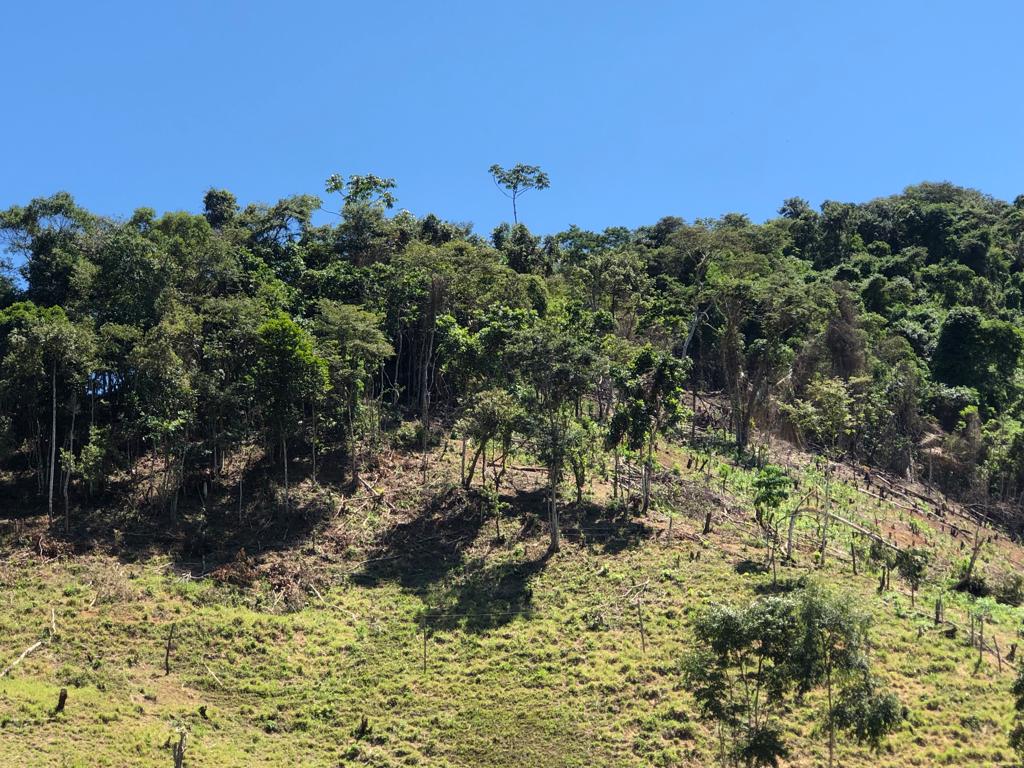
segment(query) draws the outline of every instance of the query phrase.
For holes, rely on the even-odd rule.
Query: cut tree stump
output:
[[[61,688],[59,694],[58,702],[54,710],[54,715],[59,714],[63,712],[66,704],[68,694],[66,688]]]

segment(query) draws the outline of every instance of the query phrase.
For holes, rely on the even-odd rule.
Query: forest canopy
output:
[[[947,183],[925,183],[861,205],[826,200],[817,210],[799,197],[784,201],[777,217],[758,225],[739,213],[691,221],[669,216],[644,227],[536,234],[518,219],[483,236],[469,225],[397,209],[397,183],[372,175],[329,178],[330,203],[310,194],[242,207],[228,190],[207,191],[201,215],[139,208],[125,220],[98,216],[63,192],[0,212],[0,237],[8,259],[0,283],[0,458],[10,480],[67,526],[75,525],[72,510],[141,491],[155,514],[176,515],[182,500],[204,499],[231,457],[253,450],[280,476],[282,514],[290,510],[289,467],[316,478],[319,467],[342,467],[352,483],[375,457],[381,434],[417,422],[410,444],[424,447],[443,432],[468,442],[473,469],[481,452],[517,441],[546,466],[552,521],[557,520],[559,486],[573,481],[579,494],[598,451],[631,454],[649,473],[657,440],[684,433],[694,416],[686,392],[719,396],[728,413],[728,437],[742,453],[768,432],[823,453],[930,480],[951,492],[1017,507],[1024,488],[1021,356],[1024,351],[1024,195],[1009,203]],[[537,166],[493,167],[491,173],[513,200],[525,189],[543,190],[550,181]],[[144,477],[133,470],[140,462],[158,468]]]

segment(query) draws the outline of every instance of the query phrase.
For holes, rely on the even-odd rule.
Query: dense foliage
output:
[[[699,645],[685,660],[684,673],[702,716],[716,722],[722,765],[752,768],[776,767],[789,753],[782,725],[794,699],[822,687],[826,696],[822,720],[828,743],[829,765],[833,765],[837,729],[847,731],[877,751],[884,736],[896,728],[904,717],[897,698],[881,689],[866,654],[868,618],[851,608],[848,599],[811,587],[793,596],[762,597],[742,608],[716,604],[699,617],[694,631]]]
[[[1024,195],[1011,204],[948,183],[924,184],[867,204],[784,202],[779,217],[759,225],[738,214],[691,222],[669,216],[649,226],[535,235],[522,223],[499,225],[488,239],[467,226],[398,210],[393,179],[334,175],[326,192],[342,196],[340,212],[332,219],[314,195],[241,208],[229,191],[209,190],[202,215],[137,210],[125,221],[94,216],[64,192],[0,212],[0,230],[10,262],[0,286],[0,452],[9,477],[32,477],[37,497],[70,526],[76,506],[145,481],[148,509],[173,517],[183,499],[199,500],[222,479],[226,459],[253,447],[282,473],[281,510],[289,507],[288,468],[316,477],[318,462],[343,467],[355,482],[361,464],[374,461],[378,434],[408,418],[419,420],[419,447],[445,428],[470,445],[467,486],[486,447],[519,445],[547,466],[551,516],[557,521],[560,485],[571,475],[580,493],[603,448],[642,467],[645,505],[656,443],[691,417],[683,389],[721,393],[731,438],[742,453],[767,429],[826,453],[933,480],[953,491],[1016,508],[1024,488],[1021,357],[1024,348]],[[547,175],[534,166],[493,167],[494,178],[513,197],[548,185]],[[141,462],[153,468],[144,481],[133,470]]]

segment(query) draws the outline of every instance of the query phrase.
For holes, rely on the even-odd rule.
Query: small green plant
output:
[[[769,464],[759,471],[753,483],[755,514],[756,521],[764,537],[768,563],[772,571],[773,584],[777,584],[777,555],[781,540],[779,529],[781,521],[781,507],[788,498],[792,481],[781,467]]]
[[[901,576],[911,588],[911,606],[916,604],[916,593],[923,582],[928,564],[931,558],[931,552],[918,548],[910,548],[899,552],[896,557],[896,566]]]

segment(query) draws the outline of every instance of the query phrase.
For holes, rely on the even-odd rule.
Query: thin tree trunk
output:
[[[654,436],[652,432],[648,446],[646,459],[644,463],[642,483],[643,483],[643,493],[642,514],[646,514],[649,511],[651,490],[651,473],[653,461],[653,448]]]
[[[695,436],[697,412],[697,384],[695,380],[693,387],[691,401],[691,410],[690,441],[692,447],[695,443]]]
[[[286,436],[282,435],[282,446],[284,470],[285,498],[285,513],[290,515],[290,498],[289,477],[287,440]]]
[[[468,468],[464,473],[463,487],[468,490],[471,486],[478,462],[484,449],[485,443],[481,443],[475,452]]]
[[[790,516],[789,521],[787,537],[786,556],[786,561],[792,562],[792,558],[793,540],[798,510],[794,509]]]
[[[830,495],[831,473],[831,465],[826,465],[825,488],[825,497],[824,510],[821,522],[821,536],[818,567],[823,569],[825,562],[826,552],[831,500]]]
[[[550,504],[549,513],[550,539],[549,552],[556,553],[560,551],[560,534],[557,503],[557,472],[553,466],[549,471],[549,482]]]
[[[69,487],[71,476],[72,468],[70,465],[65,471],[63,478],[62,490],[64,507],[64,523],[65,533],[68,533],[70,528],[69,503]],[[74,451],[74,437],[77,409],[77,401],[72,408],[71,426],[68,438],[68,450],[73,461]]]
[[[315,404],[312,404],[312,411],[312,480],[315,486],[317,482],[317,416]]]
[[[434,335],[436,326],[437,296],[439,289],[433,282],[431,288],[429,320],[430,324],[427,334],[427,346],[422,358],[420,377],[420,392],[422,427],[421,445],[423,482],[426,483],[428,462],[427,457],[429,438],[429,418],[430,396],[429,370],[430,360],[433,354]]]
[[[618,445],[616,445],[614,449],[613,479],[613,498],[619,498],[619,473],[620,457]]]
[[[976,529],[970,560],[964,576],[962,580],[962,584],[968,584],[971,580],[973,573],[982,544],[980,524]]]
[[[357,486],[359,481],[359,463],[357,454],[358,452],[356,436],[356,430],[352,405],[351,398],[348,398],[347,406],[349,427],[349,451],[350,469],[353,487]]]
[[[835,737],[834,707],[833,702],[832,679],[831,669],[829,669],[827,675],[828,709],[829,738],[828,747],[829,758],[828,765],[832,768],[834,761]]]
[[[57,410],[56,379],[56,358],[51,365],[51,427],[49,473],[48,484],[49,488],[48,493],[48,515],[52,524],[53,516],[54,485],[56,450],[56,432]]]

